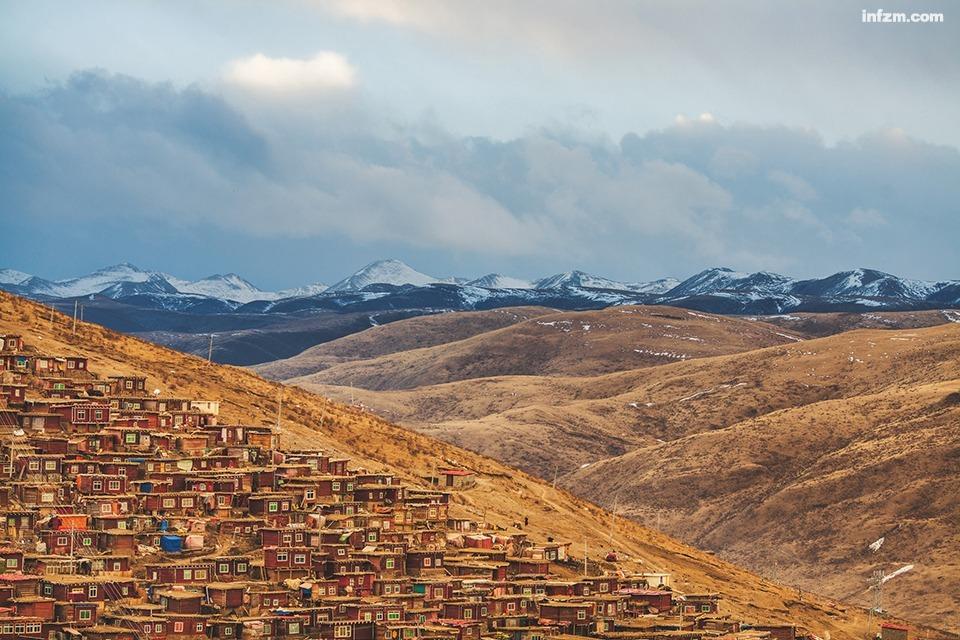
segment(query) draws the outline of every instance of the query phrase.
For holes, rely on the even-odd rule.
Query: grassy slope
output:
[[[577,541],[585,539],[593,549],[605,548],[611,522],[611,514],[578,498],[495,461],[403,429],[371,415],[352,409],[299,389],[285,389],[284,396],[283,440],[286,446],[315,446],[340,451],[370,469],[388,469],[409,480],[439,463],[452,460],[477,470],[481,475],[477,489],[456,496],[457,504],[476,514],[485,514],[488,521],[507,527],[526,516],[530,518],[529,532],[540,537],[550,535]],[[223,419],[265,424],[274,421],[279,386],[238,368],[206,365],[202,360],[111,332],[95,325],[81,324],[76,336],[70,335],[68,319],[57,314],[52,324],[47,321],[47,311],[40,306],[0,292],[0,332],[21,332],[29,343],[51,352],[89,354],[93,370],[104,374],[143,372],[164,392],[221,400]],[[636,561],[638,567],[674,571],[680,589],[718,591],[726,597],[724,608],[735,615],[757,620],[785,620],[798,622],[821,636],[828,632],[834,639],[859,637],[867,625],[864,611],[806,593],[800,602],[795,590],[774,584],[729,563],[629,521],[617,519],[613,545]],[[931,637],[947,637],[941,632],[931,631]]]
[[[725,354],[795,341],[793,334],[768,324],[697,313],[668,307],[616,307],[596,311],[560,312],[544,315],[457,341],[341,363],[313,374],[287,379],[295,383],[351,385],[374,390],[408,389],[453,381],[504,375],[594,375],[644,367],[652,367],[673,361]],[[421,319],[404,321],[415,327]],[[327,346],[328,351],[337,347],[337,341]]]

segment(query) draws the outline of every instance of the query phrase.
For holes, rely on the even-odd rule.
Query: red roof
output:
[[[32,580],[34,579],[39,580],[41,576],[37,575],[22,574],[12,573],[4,573],[0,575],[0,581],[21,581]]]
[[[465,470],[459,469],[443,469],[439,472],[444,475],[463,476],[473,475],[473,472]]]

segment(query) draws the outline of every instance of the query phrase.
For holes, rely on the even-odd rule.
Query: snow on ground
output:
[[[947,320],[952,323],[960,323],[960,312],[956,311],[949,310],[945,310],[941,312]]]
[[[634,349],[633,351],[639,354],[655,356],[656,357],[663,357],[680,360],[684,360],[690,357],[686,354],[670,352],[658,352],[647,349]]]

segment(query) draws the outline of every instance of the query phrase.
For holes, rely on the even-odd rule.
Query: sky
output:
[[[58,279],[124,261],[190,278],[235,271],[265,289],[335,281],[373,260],[394,256],[431,275],[476,277],[494,271],[528,279],[576,268],[628,282],[686,276],[713,265],[811,278],[854,267],[876,268],[912,278],[960,280],[960,12],[950,2],[901,2],[883,6],[884,11],[943,12],[942,24],[864,24],[861,13],[880,9],[844,0],[775,3],[764,0],[605,0],[597,3],[568,0],[274,0],[0,2],[0,266]]]

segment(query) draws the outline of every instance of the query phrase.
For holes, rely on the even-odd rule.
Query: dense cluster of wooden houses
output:
[[[505,530],[482,523],[450,501],[453,492],[470,490],[475,476],[467,469],[444,469],[422,484],[350,467],[350,461],[320,450],[282,450],[273,427],[219,423],[217,402],[159,395],[139,376],[98,376],[89,370],[87,358],[43,354],[15,335],[0,335],[0,519],[0,640],[18,638],[127,640],[244,639],[561,638],[569,635],[614,638],[734,638],[795,640],[798,631],[791,625],[746,624],[722,614],[718,594],[681,594],[672,588],[669,573],[625,573],[615,562],[584,567],[570,557],[570,543],[532,539],[521,529]]]

